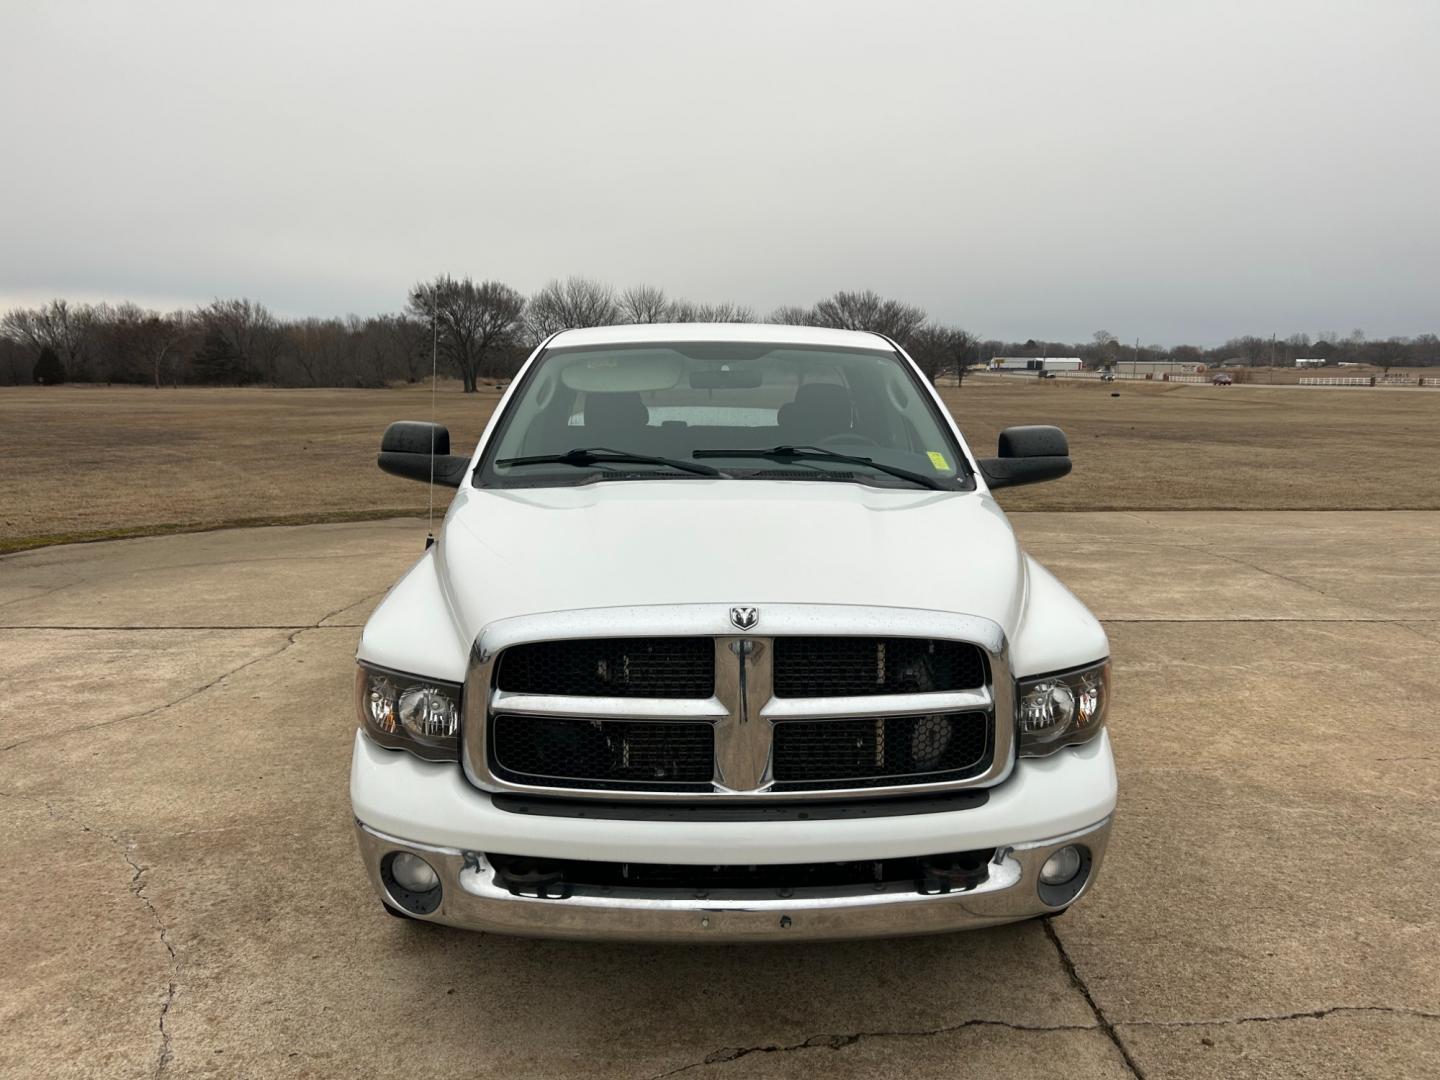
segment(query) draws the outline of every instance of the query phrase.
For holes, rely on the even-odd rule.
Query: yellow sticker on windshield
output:
[[[928,451],[928,457],[936,471],[950,471],[950,466],[947,459],[942,453],[934,451]]]

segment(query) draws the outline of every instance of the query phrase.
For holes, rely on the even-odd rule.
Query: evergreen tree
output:
[[[205,384],[236,385],[251,381],[243,359],[218,329],[212,329],[204,338],[193,359],[193,370],[196,382]]]
[[[53,348],[46,346],[41,351],[34,367],[33,376],[33,382],[42,385],[52,385],[63,383],[66,379],[65,369],[58,355]]]

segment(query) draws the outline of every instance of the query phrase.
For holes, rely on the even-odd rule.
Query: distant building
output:
[[[1325,365],[1325,358],[1297,358],[1295,361],[1295,367],[1320,367]]]
[[[1164,374],[1201,374],[1207,369],[1204,364],[1191,361],[1143,360],[1137,362],[1123,358],[1114,362],[1112,371],[1122,374],[1146,374],[1158,377]]]
[[[990,370],[1015,371],[1077,371],[1083,366],[1081,358],[1075,357],[1050,357],[1046,358],[1024,357],[993,357],[990,362]]]

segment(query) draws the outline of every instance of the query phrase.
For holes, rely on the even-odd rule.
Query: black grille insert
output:
[[[714,645],[710,638],[653,637],[564,640],[523,644],[508,648],[499,659],[496,684],[500,690],[529,694],[680,699],[710,697],[714,690]]]
[[[708,793],[715,768],[712,726],[705,722],[602,720],[501,715],[494,716],[489,726],[492,770],[499,779],[527,785],[608,790],[639,790]]]
[[[774,692],[777,697],[822,697],[955,691],[983,687],[988,672],[982,650],[972,643],[920,638],[818,637],[780,637],[774,641]]]
[[[578,891],[622,895],[632,891],[651,896],[702,896],[735,892],[786,898],[798,890],[871,890],[879,886],[926,892],[952,891],[933,877],[937,867],[963,867],[968,873],[970,887],[986,880],[994,848],[929,857],[912,857],[855,862],[765,865],[689,865],[626,863],[573,860],[550,860],[504,854],[488,854],[499,884],[517,894],[568,897]]]
[[[992,727],[988,713],[969,713],[809,721],[787,721],[775,724],[773,764],[776,791],[799,791],[841,787],[870,787],[953,781],[980,774],[989,766],[993,754]]]

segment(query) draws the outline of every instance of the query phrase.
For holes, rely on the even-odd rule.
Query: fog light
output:
[[[1040,871],[1040,881],[1047,885],[1062,885],[1072,880],[1080,870],[1082,863],[1082,857],[1078,848],[1072,845],[1068,845],[1055,851],[1045,862]]]
[[[396,883],[404,889],[417,894],[428,893],[439,885],[439,877],[432,867],[424,860],[418,856],[408,852],[399,852],[393,856],[390,865],[390,873]]]

